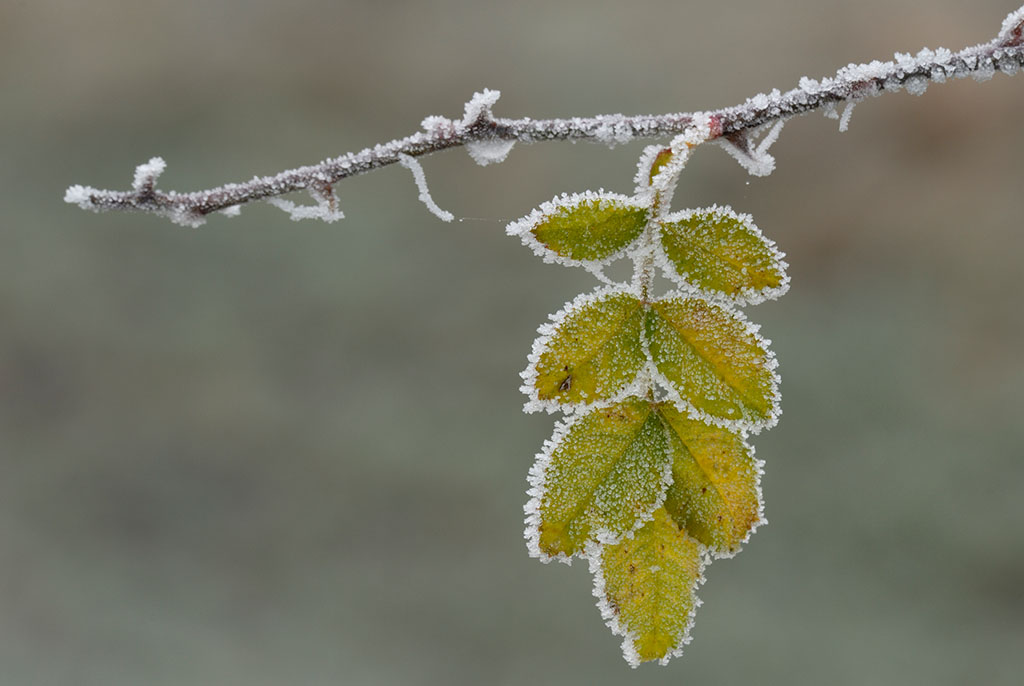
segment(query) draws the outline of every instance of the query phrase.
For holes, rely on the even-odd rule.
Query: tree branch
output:
[[[819,109],[838,118],[837,105],[846,105],[839,128],[844,131],[854,104],[867,98],[904,89],[920,96],[929,84],[968,76],[987,81],[997,70],[1012,76],[1024,65],[1024,5],[1007,17],[994,40],[953,53],[944,49],[920,51],[916,56],[897,53],[892,61],[850,65],[839,70],[835,76],[817,81],[803,77],[797,87],[782,94],[777,90],[756,95],[735,106],[709,112],[627,116],[617,114],[583,118],[541,120],[494,118],[491,109],[500,93],[486,89],[466,104],[464,116],[458,121],[432,115],[423,121],[423,132],[271,176],[189,193],[156,190],[155,183],[165,164],[157,157],[136,169],[132,191],[110,191],[75,185],[67,189],[65,201],[93,211],[130,210],[156,213],[184,225],[199,226],[212,211],[236,215],[242,204],[307,189],[318,204],[301,208],[282,200],[275,203],[296,218],[317,217],[331,222],[342,216],[332,187],[341,180],[411,158],[465,145],[479,165],[502,161],[514,144],[561,140],[590,141],[613,145],[639,139],[681,135],[698,118],[710,127],[705,139],[720,142],[754,174],[767,174],[774,164],[766,149],[778,134],[779,125],[790,117]],[[753,138],[771,128],[758,145]]]

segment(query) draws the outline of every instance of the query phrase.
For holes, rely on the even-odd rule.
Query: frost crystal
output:
[[[1024,5],[1022,7],[1008,15],[1004,21],[997,39],[999,42],[1012,45],[1021,40],[1022,25],[1024,25]]]
[[[501,92],[497,90],[485,89],[481,92],[474,93],[473,97],[465,105],[464,112],[464,116],[461,122],[461,126],[470,126],[482,118],[487,119],[494,118],[491,109],[500,97]]]
[[[344,218],[344,214],[338,207],[338,200],[333,189],[320,190],[311,188],[309,191],[312,198],[316,201],[316,205],[298,205],[294,202],[278,198],[268,198],[267,202],[287,213],[294,222],[306,219],[318,219],[330,224]],[[225,208],[224,213],[232,214],[227,211],[233,208]]]
[[[147,163],[137,166],[134,174],[134,178],[132,186],[136,192],[141,192],[148,189],[152,189],[156,180],[166,168],[166,163],[161,157],[153,157]]]
[[[845,105],[839,124],[839,132],[847,132],[852,113],[856,104],[856,101],[850,101]]]
[[[923,76],[914,76],[907,78],[904,85],[908,93],[915,96],[920,96],[925,93],[929,84],[928,79]]]
[[[744,134],[737,138],[738,143],[724,137],[717,139],[718,143],[752,175],[757,176],[767,176],[775,169],[775,158],[767,152],[777,139],[786,120],[781,118],[774,122],[756,145],[750,135]]]
[[[614,147],[619,144],[623,144],[628,143],[633,140],[633,129],[621,114],[605,115],[599,117],[600,123],[595,132],[595,137],[602,143],[610,147]]]
[[[99,193],[98,189],[93,188],[80,185],[73,185],[67,188],[64,198],[65,203],[78,205],[82,209],[98,211],[100,210],[93,205],[91,198],[93,194]]]
[[[972,77],[979,82],[984,82],[992,78],[995,72],[995,64],[989,59],[985,59],[983,64],[980,58],[977,69],[973,72]]]
[[[476,163],[481,166],[503,162],[514,146],[515,140],[490,139],[492,140],[475,141],[467,143],[466,147],[469,154]]]
[[[432,115],[423,119],[421,123],[422,128],[428,133],[433,134],[437,134],[446,133],[451,134],[454,130],[454,124],[451,119],[443,116]]]
[[[481,166],[503,162],[516,142],[494,138],[485,140],[466,142],[467,151],[474,161]],[[501,91],[485,89],[481,92],[475,93],[470,101],[465,104],[464,116],[459,125],[463,129],[471,126],[481,120],[488,121],[493,120],[492,106],[500,99]],[[428,133],[454,133],[451,121],[443,117],[435,117],[424,118],[422,125]]]
[[[398,153],[398,160],[401,165],[411,171],[414,177],[415,182],[419,191],[419,200],[424,203],[430,212],[443,221],[450,222],[454,220],[454,215],[450,212],[443,210],[435,203],[430,194],[426,181],[425,174],[421,165],[417,160],[409,155],[402,153]],[[467,116],[469,111],[469,105],[467,105]]]
[[[1020,68],[1020,65],[1013,58],[1008,55],[1004,55],[998,62],[999,69],[1005,74],[1009,76],[1012,76],[1016,74]]]
[[[273,206],[278,208],[287,213],[293,221],[298,221],[306,219],[319,219],[328,223],[339,220],[344,217],[343,213],[339,211],[331,210],[324,204],[310,205],[298,205],[291,201],[278,198],[268,198],[267,202]]]

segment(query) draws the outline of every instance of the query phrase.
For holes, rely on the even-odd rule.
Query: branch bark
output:
[[[165,164],[157,157],[136,169],[132,191],[111,191],[76,185],[67,189],[65,201],[93,211],[122,210],[156,213],[184,225],[198,226],[213,212],[237,213],[241,204],[307,189],[318,205],[301,209],[301,216],[333,220],[341,217],[332,187],[341,180],[398,162],[407,156],[415,158],[466,145],[480,165],[502,160],[512,144],[562,140],[599,142],[612,145],[643,138],[669,137],[686,132],[698,116],[711,127],[706,139],[726,142],[736,157],[763,155],[768,145],[755,146],[753,138],[768,127],[794,116],[824,108],[833,115],[838,104],[849,108],[861,100],[904,89],[921,95],[929,84],[970,76],[983,81],[999,71],[1012,76],[1024,65],[1024,6],[1007,16],[998,35],[992,41],[953,53],[945,49],[923,50],[915,56],[897,54],[892,61],[845,66],[832,77],[816,81],[805,78],[793,90],[759,94],[736,106],[705,112],[626,116],[614,115],[567,119],[495,118],[490,110],[500,93],[486,90],[467,102],[463,119],[457,121],[437,116],[425,118],[422,132],[274,175],[189,193],[157,190],[155,183]],[[845,111],[841,125],[844,130],[849,110]],[[289,202],[278,206],[295,208]]]

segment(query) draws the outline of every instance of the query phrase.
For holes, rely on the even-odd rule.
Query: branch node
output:
[[[153,157],[146,163],[137,166],[134,173],[134,177],[132,187],[136,194],[139,202],[152,202],[155,198],[155,185],[156,181],[166,168],[166,162],[160,157]]]
[[[476,92],[470,100],[464,106],[464,116],[460,123],[461,128],[469,129],[482,124],[494,123],[492,108],[501,96],[501,91],[484,88],[482,92]]]
[[[786,121],[784,117],[772,122],[767,123],[752,131],[742,131],[719,138],[717,142],[750,174],[756,176],[767,176],[775,169],[775,158],[767,152],[777,139]],[[759,141],[755,141],[755,136],[763,133]]]

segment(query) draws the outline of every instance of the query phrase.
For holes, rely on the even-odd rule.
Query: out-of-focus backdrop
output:
[[[757,437],[769,521],[739,557],[710,566],[691,646],[668,666],[629,670],[593,604],[586,566],[542,565],[527,557],[521,533],[526,473],[554,418],[522,415],[518,379],[538,323],[594,281],[587,273],[545,265],[504,233],[504,225],[559,192],[601,187],[628,192],[640,143],[615,148],[561,143],[516,148],[503,165],[481,169],[459,150],[424,160],[435,200],[466,220],[443,225],[418,202],[409,171],[395,167],[339,185],[347,219],[338,224],[296,223],[265,204],[191,231],[152,216],[86,213],[61,201],[69,183],[126,188],[135,165],[159,154],[170,164],[161,186],[189,191],[307,163],[413,132],[427,114],[457,116],[475,89],[501,88],[498,116],[562,116],[711,109],[858,62],[930,46],[955,49],[990,39],[1015,3],[902,0],[742,2],[443,2],[4,0],[0,13],[0,684],[737,684],[1018,684],[1024,665],[1024,369],[1021,294],[1024,77],[947,83],[919,98],[894,94],[859,105],[846,134],[819,114],[790,121],[775,148],[779,169],[767,179],[751,178],[716,147],[695,154],[675,200],[678,207],[729,203],[754,219],[789,254],[793,290],[781,300],[746,310],[772,340],[782,366],[784,418],[778,428]]]

